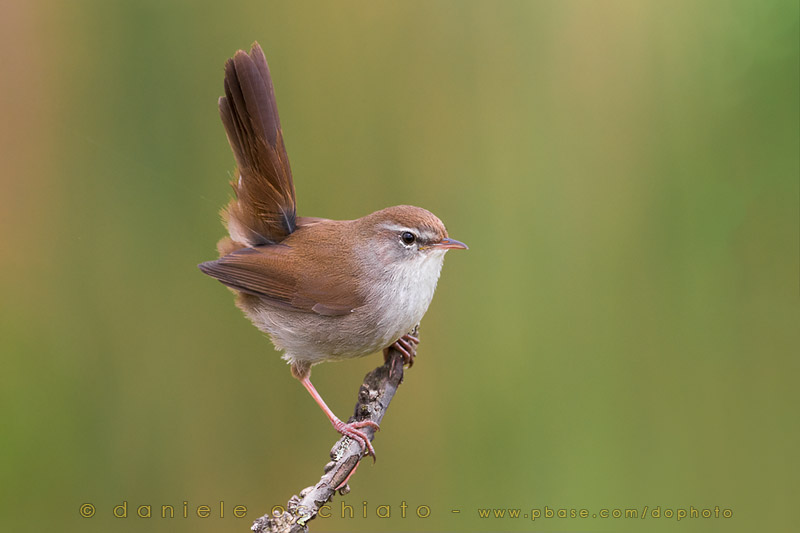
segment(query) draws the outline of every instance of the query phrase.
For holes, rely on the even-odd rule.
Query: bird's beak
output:
[[[440,242],[430,245],[431,248],[442,249],[468,249],[467,245],[457,240],[448,238],[443,238]]]

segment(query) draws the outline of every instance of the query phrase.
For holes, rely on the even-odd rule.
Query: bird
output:
[[[240,49],[225,63],[224,94],[218,101],[219,113],[237,166],[231,184],[235,194],[220,214],[229,234],[217,242],[218,259],[200,263],[199,269],[235,292],[235,303],[260,331],[267,333],[290,366],[291,374],[300,381],[327,416],[335,430],[359,443],[362,453],[375,457],[374,448],[362,428],[379,429],[378,424],[367,420],[345,423],[332,412],[310,381],[312,365],[364,356],[383,350],[385,359],[391,346],[400,351],[407,366],[413,365],[419,340],[414,334],[433,297],[446,251],[469,248],[463,243],[451,238],[440,219],[423,208],[407,205],[391,206],[350,221],[298,216],[294,184],[282,132],[270,71],[262,47],[254,41],[249,53]]]

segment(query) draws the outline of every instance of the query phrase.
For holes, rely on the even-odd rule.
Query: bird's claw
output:
[[[389,361],[389,350],[393,348],[400,352],[403,358],[404,365],[408,365],[409,368],[413,366],[416,355],[416,347],[420,342],[419,338],[409,334],[406,334],[384,350],[384,357],[385,361]]]
[[[375,450],[366,434],[359,429],[369,427],[377,431],[381,429],[378,424],[370,420],[362,420],[353,422],[345,423],[340,421],[334,424],[334,428],[340,433],[358,442],[361,447],[362,454],[366,451],[366,455],[372,456],[374,462],[376,458]]]

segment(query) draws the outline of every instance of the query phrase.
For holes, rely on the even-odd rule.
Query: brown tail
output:
[[[278,243],[296,229],[296,207],[294,187],[287,154],[285,148],[269,69],[263,52],[258,43],[254,43],[249,54],[240,49],[225,65],[225,95],[219,99],[219,110],[238,168],[232,184],[236,194],[223,213],[232,240],[250,246]]]

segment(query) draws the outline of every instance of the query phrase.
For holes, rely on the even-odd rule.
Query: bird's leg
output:
[[[366,450],[367,455],[371,455],[375,461],[375,451],[367,435],[360,431],[360,428],[370,427],[376,430],[380,429],[378,424],[370,420],[365,420],[346,423],[342,422],[330,409],[316,390],[311,382],[309,377],[305,376],[300,379],[301,382],[325,413],[333,425],[334,429],[343,435],[347,436],[359,443],[361,447],[362,453]]]
[[[360,464],[360,460],[346,477],[338,486],[334,488],[334,490],[338,490],[343,488],[347,484],[349,480],[355,473],[357,469]]]
[[[416,355],[416,346],[420,343],[420,339],[410,334],[406,334],[384,350],[384,358],[385,362],[389,362],[389,349],[394,348],[400,352],[403,358],[403,361],[409,368],[413,366]]]

